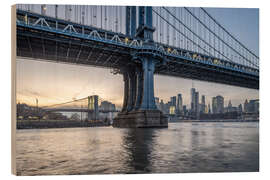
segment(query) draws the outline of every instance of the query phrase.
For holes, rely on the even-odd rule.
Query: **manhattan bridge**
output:
[[[111,69],[112,74],[122,74],[124,82],[124,93],[123,108],[113,122],[113,127],[168,127],[167,117],[156,107],[154,96],[154,74],[178,77],[218,83],[254,89],[259,89],[259,57],[250,49],[245,46],[238,38],[234,36],[208,12],[203,8],[174,7],[128,6],[99,6],[77,5],[27,5],[19,4],[16,9],[17,45],[17,57],[27,59],[84,65]]]

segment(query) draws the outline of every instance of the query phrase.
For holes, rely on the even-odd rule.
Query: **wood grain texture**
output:
[[[11,133],[11,168],[12,174],[16,175],[16,5],[12,5],[11,8],[11,87]]]

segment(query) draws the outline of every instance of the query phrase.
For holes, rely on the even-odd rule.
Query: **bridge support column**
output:
[[[136,76],[135,69],[131,69],[128,73],[128,82],[129,86],[128,93],[129,95],[128,96],[127,111],[129,112],[135,108],[136,93],[137,91],[136,87],[137,85]]]
[[[128,93],[129,89],[128,76],[128,72],[126,71],[124,72],[123,73],[124,89],[124,97],[122,109],[122,112],[126,112],[127,110],[127,105],[129,97],[128,98],[129,92]]]
[[[155,63],[153,59],[151,58],[144,58],[142,59],[143,79],[143,92],[142,101],[140,109],[143,110],[156,110],[157,108],[155,103],[154,92],[154,81],[153,77],[154,75]]]
[[[166,116],[164,116],[162,112],[158,110],[155,104],[154,93],[154,77],[155,64],[154,59],[148,58],[141,58],[142,67],[138,67],[133,69],[129,69],[126,75],[126,70],[123,74],[125,86],[124,84],[124,101],[123,105],[127,104],[127,106],[123,106],[123,109],[114,120],[113,125],[114,127],[127,128],[125,127],[132,128],[159,127],[168,127],[168,121]]]
[[[135,62],[131,68],[124,70],[123,74],[124,80],[124,98],[123,109],[114,120],[113,125],[115,127],[130,127],[134,128],[139,127],[168,127],[168,121],[166,116],[164,116],[162,112],[158,110],[155,104],[154,91],[154,74],[156,61],[159,61],[156,56],[150,53],[148,47],[144,50],[142,49],[132,55],[132,58]],[[149,7],[139,7],[139,26],[134,37],[138,37],[144,39],[144,43],[146,46],[153,47],[153,33],[155,30],[152,25],[152,7],[148,6]],[[127,7],[127,35],[130,31],[135,30],[134,23],[130,25],[131,21],[133,22],[137,22],[133,20],[136,16],[136,8],[133,8],[130,17],[130,7]],[[135,32],[131,32],[132,38]],[[133,15],[133,19],[130,19]]]

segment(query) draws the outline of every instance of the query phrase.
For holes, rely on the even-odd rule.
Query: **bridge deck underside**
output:
[[[131,60],[131,54],[135,49],[131,48],[84,39],[76,38],[59,34],[35,30],[23,27],[17,26],[17,56],[22,57],[56,62],[78,64],[117,69],[138,63]],[[158,64],[156,68],[155,73],[163,75],[173,76],[219,83],[255,89],[259,89],[259,76],[254,75],[227,69],[209,64],[207,64],[200,62],[194,62],[190,61],[185,58],[176,58],[168,56],[165,64]]]
[[[179,60],[175,59],[173,60],[169,61],[168,61],[166,66],[162,67],[158,67],[156,70],[160,75],[164,75],[171,76],[180,77],[188,79],[192,79],[204,81],[224,84],[242,87],[250,88],[255,89],[259,89],[259,78],[255,76],[251,76],[246,74],[233,71],[225,70],[221,68],[209,65],[207,65],[199,63],[187,63],[183,62],[179,63]],[[181,60],[184,61],[186,60]]]
[[[100,67],[115,68],[126,66],[133,62],[129,61],[130,57],[129,50],[115,45],[110,45],[98,42],[95,42],[84,39],[80,39],[68,36],[45,32],[34,31],[30,29],[18,27],[17,30],[17,56],[22,57],[34,59],[44,60],[56,62],[78,64],[96,66]]]

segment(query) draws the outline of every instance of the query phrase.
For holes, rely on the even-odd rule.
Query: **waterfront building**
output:
[[[232,107],[231,100],[229,100],[228,106],[227,109],[228,107],[228,112],[232,112]]]
[[[195,111],[195,88],[191,88],[191,110],[190,108],[191,112],[193,112]]]
[[[186,115],[187,113],[187,106],[185,105],[183,105],[183,115]]]
[[[160,103],[160,109],[164,114],[165,112],[165,108],[163,100],[161,98]]]
[[[174,115],[175,113],[175,106],[170,106],[169,109],[169,113],[170,115]]]
[[[205,95],[202,95],[201,100],[200,112],[204,114],[205,113],[207,113],[207,110],[206,112],[207,107],[205,103]]]
[[[258,113],[259,111],[259,100],[257,99],[253,100],[251,100],[249,101],[247,109],[248,109],[248,112],[254,113]]]
[[[169,99],[171,99],[170,103],[171,101],[171,106],[176,106],[176,96],[174,96]]]
[[[116,105],[108,101],[102,101],[99,109],[106,111],[115,111],[116,107],[114,106]]]
[[[244,112],[248,112],[248,103],[249,105],[247,98],[244,103]]]
[[[259,113],[259,100],[257,100],[256,102],[255,100],[254,107],[254,111],[255,113]]]
[[[194,111],[195,109],[195,114],[198,119],[199,116],[200,109],[199,104],[199,92],[195,92],[195,107]]]
[[[217,101],[216,97],[213,97],[212,100],[212,113],[215,114],[217,113]]]
[[[158,109],[161,110],[159,99],[158,97],[155,97],[155,103]]]
[[[243,109],[242,108],[242,104],[239,104],[238,108],[238,112],[241,113],[242,113]]]
[[[177,114],[183,114],[183,104],[182,95],[179,93],[177,96],[177,103],[176,108]]]
[[[199,92],[196,91],[195,88],[191,88],[191,110],[190,108],[191,114],[192,114],[196,116],[198,119],[200,111],[199,98]]]
[[[222,96],[218,95],[218,96],[212,98],[212,112],[213,114],[222,113],[224,112],[224,98]]]
[[[217,113],[223,113],[224,111],[224,98],[222,96],[218,95],[217,97],[216,95],[217,101]]]

